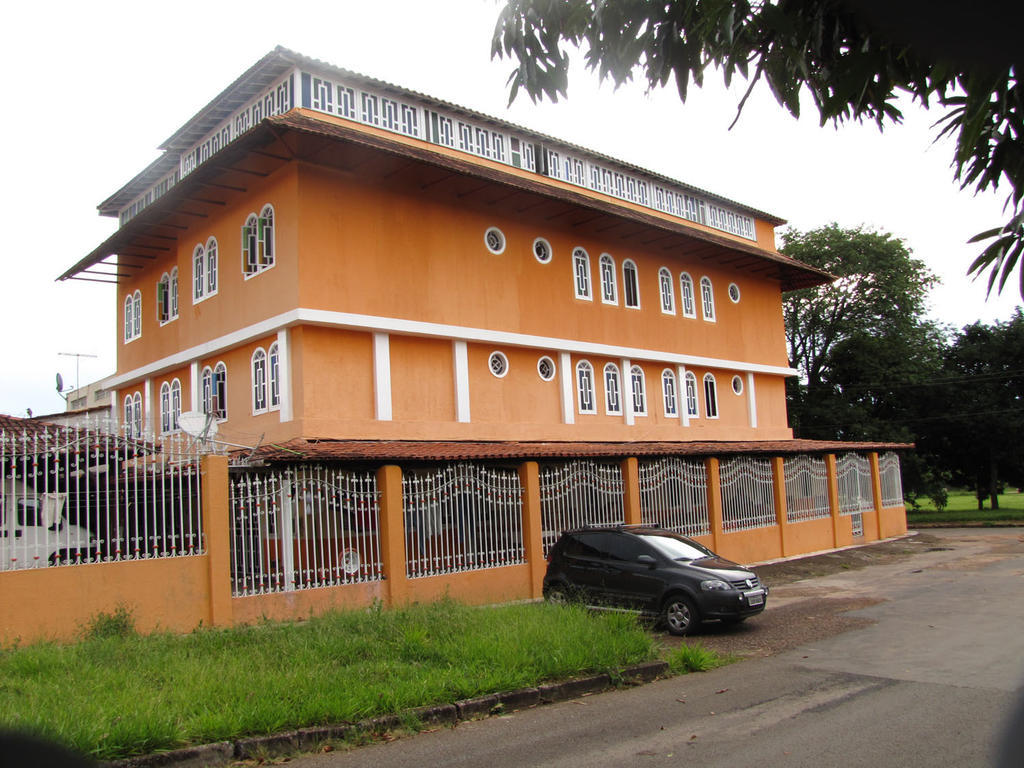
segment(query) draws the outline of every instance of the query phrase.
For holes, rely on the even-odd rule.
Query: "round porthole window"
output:
[[[737,284],[731,282],[728,288],[728,293],[730,300],[734,303],[738,303],[740,300],[740,290]]]
[[[488,363],[491,373],[498,378],[502,378],[507,374],[509,366],[507,358],[503,353],[495,351],[491,354]]]
[[[552,252],[550,244],[546,239],[538,237],[533,241],[533,253],[538,262],[545,264],[551,261],[552,256]]]
[[[486,230],[484,238],[485,245],[490,252],[496,255],[503,253],[506,245],[506,240],[502,231],[495,227],[491,227]]]
[[[537,368],[538,373],[541,379],[545,381],[551,381],[555,375],[555,364],[551,357],[543,356],[538,359]]]
[[[733,392],[737,395],[742,394],[743,390],[743,379],[737,375],[733,376],[731,384]]]

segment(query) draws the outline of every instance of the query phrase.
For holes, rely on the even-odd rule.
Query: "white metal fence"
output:
[[[819,456],[799,455],[785,457],[783,462],[787,505],[787,522],[795,522],[829,517],[831,513],[828,492],[828,477],[826,462]]]
[[[78,426],[33,425],[17,432],[0,430],[0,571],[66,565],[195,555],[204,551],[197,452],[186,437],[178,435],[165,436],[158,445]]]
[[[745,456],[721,459],[720,470],[723,528],[727,532],[777,525],[774,499],[772,466],[770,460]]]
[[[522,528],[522,496],[518,473],[515,469],[491,468],[470,464],[457,464],[434,470],[410,470],[404,473],[402,482],[404,513],[407,575],[412,578],[520,564],[526,562]]]
[[[623,498],[624,489],[620,464],[604,464],[591,461],[574,461],[563,464],[541,466],[539,474],[541,504],[543,552],[546,556],[563,531],[588,525],[608,525],[624,523]]]
[[[710,535],[710,527],[707,503],[707,476],[705,462],[698,460],[686,460],[676,457],[667,457],[655,460],[639,462],[639,482],[641,517],[643,523],[655,525],[689,536]]]
[[[874,507],[870,463],[866,457],[855,453],[848,453],[837,458],[837,481],[840,510],[841,515],[849,515],[866,511],[872,511]]]
[[[231,557],[232,593],[237,596],[308,589],[378,580],[382,578],[379,530],[379,497],[375,475],[313,465],[298,465],[273,472],[231,471]]]
[[[900,506],[904,503],[902,488],[899,456],[894,451],[879,455],[879,469],[883,508],[890,508]]]

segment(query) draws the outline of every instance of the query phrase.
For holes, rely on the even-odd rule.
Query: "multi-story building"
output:
[[[117,372],[103,383],[116,416],[138,432],[172,432],[183,409],[211,413],[229,440],[281,442],[294,438],[598,441],[778,440],[790,438],[783,391],[788,365],[782,317],[782,291],[824,283],[829,276],[776,252],[773,216],[564,142],[278,48],[266,55],[166,141],[161,157],[98,207],[121,223],[117,232],[61,276],[117,281],[120,318]]]

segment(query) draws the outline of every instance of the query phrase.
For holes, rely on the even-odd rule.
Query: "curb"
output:
[[[177,768],[203,768],[226,765],[235,760],[278,757],[302,751],[312,751],[323,742],[348,738],[359,733],[380,734],[399,727],[413,718],[423,725],[454,725],[460,722],[581,697],[615,688],[619,685],[638,685],[654,681],[668,672],[668,664],[663,661],[648,661],[622,669],[616,675],[600,674],[468,699],[449,704],[421,707],[401,713],[381,716],[354,723],[320,726],[184,748],[97,764],[103,768],[161,768],[168,765]]]

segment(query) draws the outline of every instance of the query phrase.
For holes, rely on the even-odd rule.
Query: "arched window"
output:
[[[266,204],[258,217],[255,213],[249,214],[242,229],[242,242],[243,272],[248,277],[259,273],[273,266],[275,262],[274,213],[272,206]]]
[[[635,415],[641,415],[646,416],[647,412],[645,388],[645,379],[643,371],[639,366],[632,366],[630,373],[633,402],[633,410]]]
[[[212,412],[217,419],[222,421],[227,419],[226,369],[226,365],[222,362],[218,362],[214,368],[212,379]]]
[[[594,394],[593,369],[590,363],[586,361],[580,361],[576,367],[577,388],[578,400],[578,409],[581,414],[596,413]]]
[[[279,346],[276,341],[270,347],[268,352],[269,364],[268,368],[269,382],[269,406],[271,410],[276,410],[280,408],[281,401],[280,394],[280,385]]]
[[[179,429],[179,419],[181,412],[181,384],[179,379],[176,378],[172,380],[170,387],[170,427],[171,431],[175,431]]]
[[[160,388],[160,412],[161,434],[168,434],[172,429],[171,425],[172,421],[171,414],[171,390],[169,382],[164,382]]]
[[[573,252],[573,263],[575,294],[576,298],[591,300],[591,285],[589,256],[583,248],[576,248]]]
[[[203,413],[208,415],[213,413],[213,370],[207,365],[202,371],[200,378],[200,391],[201,409]]]
[[[124,342],[131,341],[134,337],[133,304],[133,297],[129,295],[125,297],[124,306]]]
[[[691,276],[684,271],[680,276],[681,309],[684,317],[692,318],[696,318],[696,312],[694,288],[694,284]]]
[[[606,413],[610,415],[618,415],[622,413],[620,380],[619,369],[617,365],[613,363],[607,363],[604,368],[604,377],[606,400]]]
[[[690,418],[699,418],[699,407],[696,378],[692,372],[686,372],[685,377],[685,392],[687,413]]]
[[[177,318],[178,288],[177,284],[178,278],[177,268],[173,268],[170,273],[164,273],[159,280],[157,287],[157,297],[158,319],[161,325]]]
[[[174,267],[170,274],[170,319],[176,319],[178,315],[179,284],[178,277],[178,268]]]
[[[715,377],[709,373],[704,376],[703,382],[704,384],[705,406],[705,411],[708,418],[718,418],[717,391]]]
[[[663,313],[670,314],[675,314],[675,299],[672,274],[669,269],[662,267],[658,271],[661,305],[661,309]]]
[[[251,360],[252,394],[252,404],[253,414],[265,413],[268,407],[267,356],[263,348],[258,348],[254,351]]]
[[[605,253],[600,258],[599,266],[600,268],[600,278],[602,298],[602,303],[613,304],[617,304],[617,285],[614,260],[609,254]]]
[[[132,394],[127,394],[124,399],[123,412],[123,419],[124,429],[127,437],[135,437],[134,428],[134,402]]]
[[[675,373],[670,369],[665,368],[662,373],[662,388],[664,408],[665,417],[674,417],[678,416],[677,390]]]
[[[623,275],[624,306],[631,308],[639,308],[640,304],[637,267],[633,261],[628,259],[623,262]]]
[[[140,290],[136,290],[133,295],[133,338],[140,338],[142,329],[142,298]]]
[[[206,295],[209,296],[217,293],[218,287],[218,246],[216,238],[210,237],[207,242],[206,247]]]
[[[704,320],[714,322],[715,320],[715,310],[713,293],[711,280],[707,276],[703,276],[700,281],[702,301],[702,312]]]
[[[205,256],[205,249],[202,243],[195,245],[193,253],[193,303],[205,298],[206,293]]]

